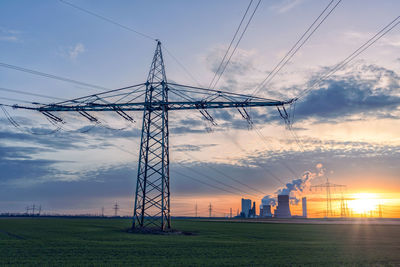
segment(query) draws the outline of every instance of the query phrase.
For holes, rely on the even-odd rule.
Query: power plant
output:
[[[265,218],[271,217],[273,216],[271,210],[271,205],[267,204],[268,205],[262,205],[260,208],[260,217],[267,217]]]
[[[246,199],[242,198],[241,202],[242,208],[242,210],[240,214],[240,217],[248,218],[252,218],[256,217],[256,213],[255,202],[253,202],[253,207],[251,207],[251,201],[250,199]]]
[[[260,206],[260,212],[257,217],[255,206],[255,201],[251,207],[252,199],[246,199],[242,198],[241,202],[242,206],[241,214],[236,217],[247,218],[257,218],[255,217],[264,218],[290,218],[294,217],[301,218],[307,218],[307,201],[306,197],[302,197],[302,215],[292,215],[290,209],[290,196],[288,195],[282,194],[277,196],[277,204],[276,209],[272,212],[272,208],[276,202],[270,203],[262,203]]]
[[[274,217],[279,218],[290,218],[291,216],[291,214],[289,204],[289,195],[278,195],[278,204],[274,214]]]

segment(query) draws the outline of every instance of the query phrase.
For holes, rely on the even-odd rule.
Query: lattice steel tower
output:
[[[171,229],[170,200],[169,145],[168,112],[175,110],[198,110],[204,119],[216,126],[213,116],[207,111],[210,109],[235,108],[248,123],[252,123],[249,113],[244,108],[249,107],[275,106],[284,120],[288,123],[289,117],[284,106],[293,103],[294,99],[282,101],[249,95],[228,92],[167,82],[161,47],[161,43],[158,41],[146,82],[60,102],[47,104],[32,103],[33,106],[12,105],[13,108],[32,110],[38,111],[60,129],[65,122],[57,113],[70,112],[77,112],[92,123],[96,125],[101,124],[100,120],[93,115],[94,112],[114,112],[126,120],[133,123],[134,119],[126,112],[143,112],[142,130],[137,175],[137,183],[134,210],[133,228],[145,230],[155,229],[163,231]]]
[[[142,129],[137,178],[136,195],[135,199],[133,228],[138,227],[144,227],[150,224],[155,224],[155,220],[161,219],[160,225],[162,230],[171,228],[170,215],[170,192],[169,159],[169,142],[168,119],[168,109],[167,105],[163,105],[161,109],[153,109],[152,103],[168,103],[168,88],[160,42],[158,40],[156,49],[146,83],[145,108],[143,115]]]

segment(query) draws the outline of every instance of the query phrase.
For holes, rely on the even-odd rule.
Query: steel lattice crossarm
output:
[[[65,101],[45,105],[25,106],[13,105],[13,108],[36,110],[40,112],[52,112],[56,111],[61,112],[73,111],[77,112],[118,111],[127,111],[160,110],[166,108],[169,110],[178,110],[231,108],[248,107],[277,106],[282,106],[293,103],[293,99],[286,101],[282,101],[248,95],[227,92],[172,83],[167,83],[164,85],[169,94],[169,101],[159,101],[145,102],[146,87],[155,88],[162,83],[152,83],[145,83],[100,93]]]
[[[289,117],[284,106],[291,103],[295,100],[281,101],[258,97],[172,83],[167,81],[161,47],[161,42],[158,42],[146,82],[135,85],[50,104],[42,104],[34,103],[30,106],[24,106],[14,105],[13,107],[19,109],[25,109],[38,111],[54,122],[59,123],[64,122],[58,113],[67,112],[77,112],[90,121],[98,123],[94,113],[99,112],[115,112],[125,119],[132,122],[133,118],[127,113],[131,111],[143,111],[141,142],[139,154],[133,224],[133,229],[147,230],[154,228],[163,231],[171,229],[170,202],[169,146],[168,113],[173,110],[198,110],[204,118],[214,124],[214,120],[207,110],[225,108],[235,108],[239,111],[243,118],[252,123],[251,119],[245,108],[250,107],[275,106],[286,122]]]

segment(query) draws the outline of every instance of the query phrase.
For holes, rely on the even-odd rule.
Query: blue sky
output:
[[[396,192],[400,189],[398,164],[400,155],[399,120],[400,27],[397,27],[330,80],[301,99],[297,105],[295,129],[301,143],[300,147],[278,118],[275,109],[263,108],[251,110],[255,121],[268,141],[262,141],[254,131],[248,131],[246,124],[235,111],[219,111],[213,113],[219,122],[213,133],[207,133],[205,122],[198,118],[197,113],[171,114],[172,203],[176,211],[192,210],[195,202],[204,203],[212,202],[219,211],[239,207],[241,196],[249,197],[260,203],[261,195],[246,195],[247,189],[215,171],[216,169],[268,194],[274,194],[282,185],[275,176],[285,183],[299,177],[306,171],[317,173],[316,164],[321,163],[332,181],[348,185],[349,190],[375,190],[379,192]],[[136,178],[136,164],[140,123],[131,126],[114,115],[100,115],[104,123],[113,128],[129,127],[119,132],[97,127],[85,135],[78,131],[89,124],[77,115],[66,115],[65,130],[52,135],[34,135],[29,132],[48,131],[52,127],[40,114],[7,109],[23,127],[22,131],[14,128],[0,114],[0,211],[23,211],[26,205],[40,202],[45,210],[53,212],[98,212],[103,205],[109,213],[115,201],[120,201],[123,214],[130,214]],[[0,62],[14,65],[99,85],[110,89],[144,82],[155,48],[153,41],[77,10],[59,1],[6,1],[0,1]],[[194,78],[189,77],[168,53],[164,53],[168,79],[179,83],[208,86],[248,3],[244,1],[70,1],[75,4],[156,38],[188,69]],[[277,98],[293,97],[327,68],[343,59],[384,26],[399,15],[400,1],[369,1],[343,0],[307,43],[266,89],[260,91],[259,95]],[[330,1],[283,0],[279,1],[262,1],[237,51],[218,85],[223,90],[250,94]],[[82,96],[99,90],[32,75],[0,67],[0,87],[63,98]],[[174,169],[195,176],[187,167],[201,171],[241,189],[235,197],[174,174]],[[1,97],[48,103],[48,99],[2,92]],[[0,103],[12,104],[16,102],[0,99]],[[213,183],[202,176],[195,178]],[[316,183],[324,178],[316,177]]]

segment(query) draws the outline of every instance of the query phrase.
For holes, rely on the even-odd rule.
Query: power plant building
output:
[[[254,218],[256,215],[256,206],[254,201],[253,204],[253,205],[249,213],[249,216],[250,218]]]
[[[272,217],[271,209],[271,205],[265,205],[263,204],[260,208],[260,217]]]
[[[240,213],[241,217],[243,217],[248,218],[250,215],[252,209],[251,208],[251,201],[250,199],[246,199],[242,198],[241,203],[241,215]]]
[[[290,218],[291,216],[291,214],[289,204],[289,195],[278,195],[278,204],[276,209],[275,210],[274,216],[278,218]]]

